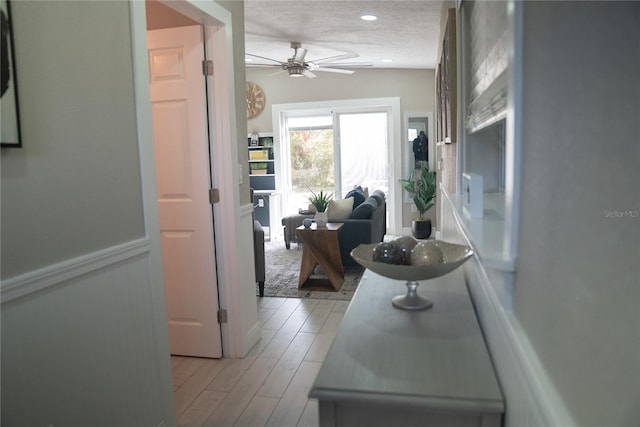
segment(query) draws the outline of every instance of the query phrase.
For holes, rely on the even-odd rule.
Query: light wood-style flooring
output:
[[[318,426],[318,402],[306,397],[324,359],[349,302],[313,299],[277,298],[258,298],[258,314],[262,327],[262,340],[242,359],[207,359],[172,356],[172,368],[178,425],[183,427],[218,426],[271,426],[275,427]]]

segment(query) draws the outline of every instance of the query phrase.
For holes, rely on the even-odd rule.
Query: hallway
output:
[[[317,401],[308,399],[307,395],[350,301],[258,297],[258,314],[262,327],[262,339],[244,359],[207,359],[171,356],[175,400],[178,425],[183,427],[218,426],[270,426],[277,427],[318,426],[318,410]]]

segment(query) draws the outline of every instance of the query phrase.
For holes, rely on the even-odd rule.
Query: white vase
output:
[[[326,227],[327,222],[328,220],[327,213],[326,211],[324,212],[316,212],[315,215],[315,220],[317,227]]]

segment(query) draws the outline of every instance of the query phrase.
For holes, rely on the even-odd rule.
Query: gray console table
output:
[[[310,392],[309,397],[319,399],[320,426],[501,426],[504,409],[504,402],[485,343],[468,294],[461,268],[453,272],[439,278],[421,282],[418,293],[432,300],[434,304],[432,308],[422,311],[405,311],[394,308],[391,303],[392,296],[406,293],[404,282],[388,279],[366,270]]]

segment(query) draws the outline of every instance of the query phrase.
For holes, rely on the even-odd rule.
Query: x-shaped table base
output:
[[[314,223],[308,228],[301,226],[296,229],[296,233],[303,244],[303,253],[300,272],[299,285],[298,289],[323,290],[327,290],[328,286],[332,291],[338,291],[344,282],[344,272],[340,254],[338,238],[338,232],[344,223],[327,223],[326,227],[319,227]],[[327,277],[327,279],[320,279],[311,277],[317,265],[319,266]]]

